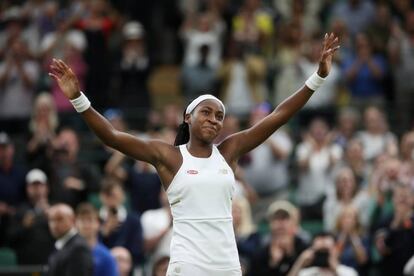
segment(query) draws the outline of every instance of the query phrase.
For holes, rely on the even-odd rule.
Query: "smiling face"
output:
[[[218,101],[214,100],[204,100],[197,106],[191,114],[186,114],[185,121],[190,125],[190,136],[199,140],[206,144],[211,144],[219,134],[223,126],[224,112],[222,107]]]

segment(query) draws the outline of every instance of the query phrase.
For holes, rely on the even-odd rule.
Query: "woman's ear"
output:
[[[188,124],[191,124],[191,114],[186,114],[184,118],[184,122]]]

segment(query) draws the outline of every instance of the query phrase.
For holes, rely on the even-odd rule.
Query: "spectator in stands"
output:
[[[298,257],[307,246],[305,242],[298,236],[299,220],[299,210],[287,201],[277,201],[269,206],[268,216],[270,227],[270,241],[266,244],[264,248],[260,249],[253,258],[251,263],[249,275],[255,276],[280,275],[286,275],[289,271]]]
[[[403,29],[395,22],[392,27],[391,38],[389,44],[389,60],[392,67],[392,71],[394,79],[395,97],[395,107],[398,111],[396,115],[401,129],[405,130],[413,127],[413,122],[414,114],[412,108],[414,101],[414,78],[412,78],[414,71],[414,11],[412,8],[408,10],[404,8],[402,11],[405,16],[403,23]],[[405,2],[403,1],[394,1],[397,2]]]
[[[272,18],[269,12],[262,7],[262,0],[245,0],[236,15],[232,19],[233,38],[239,43],[241,43],[246,50],[250,53],[258,53],[262,55],[269,54],[270,52],[270,43],[272,35],[274,31],[274,26]]]
[[[364,33],[358,33],[355,39],[354,55],[346,58],[342,61],[343,65],[343,72],[345,76],[348,88],[351,94],[351,103],[362,109],[369,104],[383,105],[385,92],[383,86],[386,75],[389,69],[384,55],[380,53],[375,53],[369,37]]]
[[[132,258],[130,253],[127,249],[123,247],[118,246],[111,249],[111,253],[112,255],[115,259],[116,260],[119,273],[119,276],[130,276],[133,267]]]
[[[320,233],[315,236],[312,243],[312,246],[303,252],[296,261],[288,276],[300,276],[323,275],[353,276],[358,276],[357,272],[352,268],[341,264],[338,257],[338,253],[335,247],[335,239],[333,235],[328,233]]]
[[[286,199],[288,196],[287,188],[289,183],[288,164],[288,159],[292,150],[292,141],[285,129],[281,128],[270,137],[267,141],[248,153],[242,165],[246,181],[255,190],[259,197],[259,201],[253,205],[253,212],[255,217],[255,221],[259,221],[264,218],[269,205],[276,200],[281,199]],[[252,109],[249,120],[249,126],[253,126],[268,115],[272,110],[271,104],[264,102]]]
[[[75,216],[72,208],[65,204],[58,204],[51,207],[48,212],[49,227],[52,234],[56,239],[55,246],[57,250],[49,258],[48,266],[49,264],[48,275],[51,276],[93,276],[93,264],[92,253],[85,239],[79,235],[75,227]]]
[[[116,246],[121,246],[127,248],[130,252],[132,256],[134,264],[137,265],[143,261],[144,250],[143,245],[143,236],[140,218],[137,214],[130,212],[124,207],[125,195],[123,188],[119,182],[109,179],[104,179],[100,193],[100,198],[103,205],[99,211],[99,215],[102,222],[100,234],[101,240],[107,247],[112,248]]]
[[[122,109],[133,111],[137,114],[137,118],[134,122],[134,128],[141,130],[145,129],[145,125],[147,118],[147,114],[152,106],[150,93],[147,84],[148,78],[151,71],[151,61],[147,53],[146,38],[144,27],[138,21],[129,21],[124,25],[122,30],[123,40],[120,56],[114,66],[115,70],[112,82],[116,93],[110,98],[113,102],[112,107],[116,106]]]
[[[412,131],[411,131],[404,134],[401,139],[400,148],[400,156],[402,163],[400,173],[400,180],[404,183],[414,188],[414,132]]]
[[[47,177],[45,173],[38,169],[32,169],[26,176],[26,188],[27,202],[21,203],[18,207],[12,221],[9,231],[8,239],[11,247],[16,251],[17,259],[19,265],[43,265],[47,263],[48,259],[54,248],[53,243],[53,238],[48,227],[47,213],[49,209],[50,205],[48,198],[48,188]]]
[[[0,207],[0,245],[4,243],[6,238],[6,232],[9,222],[10,216],[14,214],[16,206],[25,200],[25,178],[26,172],[14,159],[15,148],[13,143],[7,133],[3,132],[0,132]]]
[[[183,65],[182,70],[181,76],[183,89],[183,92],[186,102],[189,102],[207,91],[207,92],[215,94],[218,89],[217,68],[210,67],[207,63],[207,59],[209,55],[210,50],[209,45],[200,45],[199,52],[200,50],[200,58],[199,63],[192,65]]]
[[[15,132],[24,132],[26,129],[28,120],[32,109],[35,87],[39,73],[39,69],[36,63],[29,59],[27,46],[26,42],[20,39],[15,39],[7,49],[4,59],[0,63],[0,94],[0,128]]]
[[[222,48],[222,37],[226,27],[220,19],[207,12],[202,13],[192,12],[187,15],[179,34],[184,42],[184,56],[183,65],[190,67],[200,64],[202,56],[201,55],[200,47],[204,45],[208,46],[209,50],[206,60],[206,64],[211,68],[217,69],[220,65]]]
[[[338,251],[340,263],[353,268],[361,275],[366,275],[367,273],[366,268],[369,260],[370,242],[364,234],[363,228],[360,222],[358,211],[353,205],[349,205],[342,209],[338,216],[336,223],[335,232],[334,232],[337,238],[336,246]]]
[[[337,173],[335,183],[336,188],[334,193],[328,193],[327,197],[324,203],[323,212],[324,230],[332,232],[335,228],[338,217],[343,211],[346,208],[351,205],[358,210],[358,220],[362,229],[364,229],[369,226],[370,212],[370,198],[368,192],[360,187],[356,181],[353,171],[348,167],[342,167]]]
[[[68,128],[64,128],[59,133],[54,143],[53,166],[53,172],[51,186],[51,192],[52,200],[66,203],[74,207],[81,202],[86,201],[90,193],[97,192],[99,189],[99,178],[100,178],[98,170],[93,164],[89,164],[80,161],[78,156],[79,150],[79,139],[76,132],[72,129]]]
[[[34,24],[30,20],[26,20],[22,8],[13,2],[14,5],[9,6],[5,5],[2,15],[1,22],[4,28],[0,34],[0,58],[4,60],[7,50],[8,52],[16,40],[20,40],[24,41],[27,45],[27,54],[30,58],[36,56],[38,48],[38,36],[35,28],[31,28]]]
[[[31,136],[28,141],[26,149],[27,159],[31,167],[41,169],[49,175],[51,174],[53,146],[53,142],[56,136],[56,130],[59,125],[56,107],[54,103],[53,99],[49,93],[43,92],[36,97],[29,125]]]
[[[277,105],[283,101],[286,98],[290,96],[290,89],[295,89],[299,87],[299,83],[306,78],[303,71],[299,65],[299,63],[302,58],[301,44],[302,44],[304,34],[303,33],[302,26],[296,22],[286,22],[280,29],[280,33],[278,37],[278,48],[273,61],[276,73],[273,77],[273,90],[270,95],[273,105]]]
[[[41,45],[42,66],[45,70],[49,66],[53,57],[58,57],[64,60],[71,65],[73,70],[79,77],[80,86],[83,90],[85,87],[85,79],[87,72],[88,66],[83,56],[84,52],[88,45],[84,33],[78,30],[70,29],[68,25],[69,19],[61,15],[57,18],[58,24],[57,29],[54,31],[49,33],[42,38]],[[74,111],[68,100],[61,95],[59,87],[55,83],[51,83],[50,86],[51,93],[55,102],[56,107],[62,119],[67,120],[66,124],[70,123],[70,116]]]
[[[242,119],[246,119],[254,105],[262,102],[266,99],[267,91],[265,86],[266,66],[265,60],[261,56],[246,53],[238,42],[232,40],[228,46],[227,57],[218,72],[221,83],[221,87],[220,96],[223,100],[229,113],[237,116]]]
[[[341,164],[350,168],[354,174],[356,179],[357,186],[360,188],[364,188],[368,186],[370,176],[371,176],[372,169],[369,163],[364,160],[363,151],[363,146],[360,140],[354,139],[349,141],[345,149],[344,157]]]
[[[369,1],[359,0],[345,0],[347,1],[336,2],[333,6],[330,15],[331,19],[338,19],[343,20],[347,28],[350,32],[351,36],[354,36],[361,31],[365,31],[374,18],[375,14],[375,11],[373,3]]]
[[[118,272],[116,262],[114,258],[111,254],[107,247],[98,241],[99,227],[100,227],[99,216],[97,210],[91,204],[87,203],[80,203],[76,210],[76,226],[80,234],[87,242],[92,251],[93,259],[94,260],[93,273],[94,276],[117,276]]]
[[[383,228],[380,228],[375,238],[375,244],[378,251],[382,257],[381,265],[382,275],[403,275],[403,270],[404,266],[414,253],[414,220],[413,211],[414,195],[412,187],[399,183],[393,188],[393,199],[394,211],[392,216],[387,218],[383,223]]]
[[[88,70],[86,78],[85,88],[91,96],[97,108],[101,109],[108,107],[109,99],[108,91],[109,83],[108,73],[110,64],[108,57],[109,54],[108,45],[109,36],[114,28],[114,18],[111,17],[109,3],[103,0],[95,0],[86,5],[85,13],[75,24],[75,26],[84,32],[87,42],[87,47],[84,54],[86,63],[88,64]]]
[[[364,128],[357,134],[357,138],[361,141],[363,148],[364,159],[370,163],[374,162],[376,158],[382,154],[386,154],[390,156],[396,156],[398,152],[397,141],[396,137],[393,133],[388,130],[388,125],[386,121],[385,115],[379,108],[371,106],[367,108],[364,112]]]
[[[392,200],[393,190],[395,186],[397,186],[400,181],[400,177],[401,161],[395,158],[386,158],[377,164],[372,173],[369,185],[369,188],[372,195],[371,218],[371,232],[373,233],[382,226],[384,221],[392,215],[394,209]]]
[[[296,154],[296,158],[299,169],[299,186],[296,194],[298,203],[301,208],[301,214],[304,219],[322,219],[322,207],[326,194],[334,190],[332,178],[332,173],[335,166],[342,156],[342,149],[332,141],[333,137],[326,122],[320,118],[316,118],[311,121],[308,132],[303,140],[298,146]]]
[[[348,142],[355,136],[358,126],[360,118],[358,111],[351,107],[347,107],[340,110],[338,116],[336,125],[334,142],[340,145],[344,150],[346,147]]]

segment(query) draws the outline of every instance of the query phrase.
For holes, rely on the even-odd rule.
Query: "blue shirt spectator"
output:
[[[94,276],[117,276],[118,272],[116,262],[114,258],[111,254],[109,250],[101,243],[97,243],[93,249],[92,254],[93,252],[94,266]]]

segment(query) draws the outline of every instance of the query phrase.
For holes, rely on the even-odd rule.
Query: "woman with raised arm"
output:
[[[70,99],[75,108],[82,116],[94,133],[107,145],[133,158],[151,163],[156,168],[167,194],[173,217],[173,236],[171,246],[171,259],[167,275],[191,275],[240,276],[241,272],[232,222],[231,209],[234,174],[238,159],[246,153],[265,141],[269,136],[285,123],[306,103],[313,93],[323,82],[331,69],[333,53],[339,48],[337,39],[334,34],[325,34],[318,70],[308,79],[303,87],[283,102],[269,115],[252,127],[229,136],[217,146],[212,143],[221,130],[226,109],[220,100],[210,95],[202,95],[189,104],[184,113],[184,120],[181,125],[174,146],[158,140],[143,140],[126,133],[115,130],[107,120],[91,107],[91,103],[79,89],[77,78],[66,64],[60,60],[54,60],[49,75],[55,79],[66,97]]]

